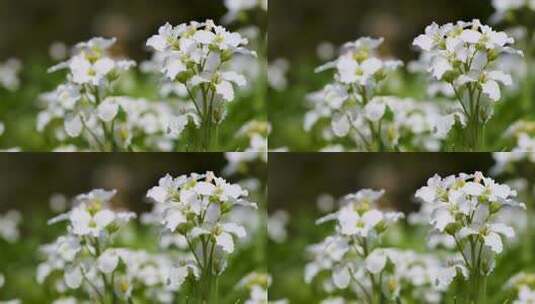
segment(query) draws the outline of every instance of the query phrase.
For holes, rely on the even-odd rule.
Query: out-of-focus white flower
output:
[[[531,121],[519,120],[512,124],[503,134],[503,138],[513,142],[513,146],[510,153],[498,152],[493,154],[496,163],[491,170],[493,174],[498,175],[508,172],[510,173],[514,172],[514,169],[523,163],[535,163],[535,123]]]
[[[135,213],[129,212],[115,212],[106,208],[109,202],[116,192],[97,189],[85,194],[80,195],[75,199],[79,204],[67,213],[62,214],[50,220],[49,223],[52,224],[66,220],[69,224],[69,230],[75,235],[81,237],[88,236],[98,238],[114,233],[120,227],[132,219],[136,217]]]
[[[116,42],[116,38],[108,39],[97,37],[86,42],[82,42],[76,45],[75,50],[75,55],[67,61],[61,63],[49,69],[50,73],[63,69],[68,69],[69,73],[69,80],[78,85],[91,85],[97,87],[103,86],[106,82],[116,79],[118,73],[125,71],[135,66],[135,62],[128,60],[114,60],[107,56],[107,50]]]
[[[1,86],[10,91],[15,91],[19,88],[20,84],[19,74],[22,68],[22,63],[17,59],[13,58],[6,61],[7,62],[0,63],[0,86]]]
[[[223,16],[222,21],[223,23],[227,24],[231,23],[235,21],[239,18],[241,14],[254,9],[261,9],[267,11],[268,4],[268,0],[224,0],[224,4],[228,11],[227,14]]]
[[[20,236],[19,226],[22,220],[22,216],[20,212],[15,210],[13,210],[1,215],[0,213],[0,238],[1,238],[10,243],[17,242]]]
[[[323,61],[327,61],[331,60],[335,57],[336,53],[336,47],[331,43],[326,41],[319,44],[316,49],[316,53],[319,59]]]
[[[53,212],[58,213],[64,212],[67,208],[68,201],[65,195],[59,193],[56,193],[52,194],[49,200],[49,204],[50,208]]]
[[[68,48],[66,44],[62,42],[55,42],[50,45],[49,50],[49,56],[55,61],[61,61],[66,59],[68,55]]]
[[[287,237],[287,226],[290,219],[290,215],[286,211],[282,210],[277,210],[273,214],[269,216],[267,223],[267,230],[269,238],[275,242],[282,243],[286,241]]]
[[[43,105],[44,110],[39,113],[37,119],[37,129],[40,133],[55,120],[63,121],[63,127],[57,138],[60,141],[68,140],[68,137],[78,137],[82,136],[93,150],[107,151],[118,150],[129,150],[133,134],[129,133],[130,129],[116,122],[120,108],[126,112],[126,108],[131,108],[136,106],[126,106],[107,96],[111,84],[117,80],[119,76],[136,65],[134,61],[110,58],[109,49],[117,41],[114,39],[94,38],[86,42],[82,42],[76,45],[71,58],[50,68],[49,72],[67,69],[67,81],[59,86],[52,92],[45,93],[40,96],[39,100]],[[138,118],[126,116],[126,119],[131,120]]]
[[[535,11],[535,1],[531,0],[492,0],[492,5],[496,11],[491,17],[491,21],[496,22],[500,22],[510,17],[514,14],[526,10]]]
[[[286,75],[289,69],[289,64],[288,60],[281,58],[276,59],[268,64],[267,72],[268,78],[268,82],[271,88],[277,91],[281,91],[285,90],[288,84],[287,76]]]
[[[504,287],[513,291],[516,297],[512,303],[519,304],[527,304],[532,303],[535,299],[535,274],[531,273],[520,272],[509,279]]]

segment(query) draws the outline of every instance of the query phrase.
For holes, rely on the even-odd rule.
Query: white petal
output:
[[[97,112],[100,119],[105,122],[110,122],[115,118],[117,114],[119,109],[119,105],[113,102],[107,101],[103,101],[98,107]]]
[[[246,235],[246,231],[244,227],[240,225],[233,223],[223,223],[222,226],[223,230],[236,236],[240,238],[244,238]]]
[[[383,62],[380,60],[376,58],[372,57],[364,61],[361,66],[365,73],[372,75],[379,71],[383,66]]]
[[[342,266],[339,267],[336,267],[333,271],[332,276],[333,282],[335,286],[341,289],[345,289],[349,286],[350,278],[349,268]]]
[[[189,273],[188,268],[186,267],[175,267],[169,272],[169,276],[168,278],[170,287],[174,289],[179,289],[185,281]]]
[[[476,196],[480,196],[485,190],[484,186],[478,183],[472,182],[467,182],[463,187],[462,189],[466,194]]]
[[[162,35],[154,35],[148,39],[146,45],[153,48],[158,51],[163,51],[166,49],[167,45],[166,38],[161,36]]]
[[[433,75],[436,79],[441,80],[444,74],[449,71],[452,70],[452,66],[447,59],[446,59],[442,57],[438,57],[432,62],[432,66],[431,70]]]
[[[368,226],[373,227],[383,220],[383,213],[377,210],[373,209],[371,210],[366,212],[362,217],[363,220]]]
[[[422,49],[422,50],[429,51],[432,49],[433,45],[433,39],[427,35],[423,34],[415,38],[413,42],[413,45],[418,47]]]
[[[483,93],[487,95],[491,100],[496,101],[500,100],[501,96],[501,92],[500,88],[498,84],[495,80],[488,80],[482,85],[483,91]]]
[[[81,134],[83,126],[80,115],[76,115],[74,116],[66,119],[64,123],[65,130],[70,137],[77,137]]]
[[[185,217],[181,211],[175,208],[170,208],[165,212],[164,216],[166,228],[174,232],[178,226],[182,224],[187,222],[186,218]]]
[[[473,30],[468,30],[465,30],[461,33],[460,38],[465,42],[474,44],[479,42],[481,38],[482,34],[480,32]]]
[[[212,183],[204,182],[199,182],[195,185],[194,189],[198,194],[202,195],[206,195],[208,196],[213,194],[216,189],[216,188]]]
[[[386,265],[387,258],[385,254],[382,250],[375,250],[366,258],[365,262],[366,268],[370,273],[374,274],[378,274],[383,271],[383,270]]]
[[[497,223],[495,224],[491,224],[490,227],[491,231],[501,234],[507,237],[508,238],[512,238],[515,236],[515,232],[512,227],[506,225],[502,223]]]
[[[217,94],[221,95],[222,98],[226,101],[232,101],[234,98],[234,90],[230,81],[222,81],[216,85],[216,90]]]
[[[444,230],[449,224],[454,222],[455,220],[448,209],[445,207],[439,207],[432,212],[432,223],[439,231],[443,232]]]
[[[111,59],[106,57],[103,58],[98,60],[94,65],[95,71],[100,75],[107,75],[110,71],[114,69],[115,65],[115,62]]]
[[[234,242],[232,236],[228,233],[224,232],[217,236],[216,237],[216,244],[221,247],[224,252],[231,254],[234,250]]]
[[[502,252],[503,248],[503,244],[501,238],[498,234],[494,232],[490,232],[489,234],[484,237],[484,244],[489,247],[493,251],[498,254]]]
[[[115,251],[113,250],[107,250],[98,258],[97,262],[97,266],[100,271],[106,274],[109,274],[113,272],[117,268],[119,261],[119,257]]]
[[[82,278],[83,280],[82,273],[80,267],[76,266],[72,267],[69,267],[65,269],[64,278],[65,282],[68,287],[72,289],[76,289],[80,287],[82,283]]]
[[[512,77],[508,74],[505,73],[501,71],[492,71],[487,74],[490,79],[498,81],[507,86],[513,85],[512,84]]]
[[[332,118],[331,125],[332,129],[336,136],[340,137],[344,137],[345,136],[349,133],[350,127],[350,123],[347,117],[343,114],[337,114]]]
[[[222,78],[228,81],[233,82],[239,86],[245,86],[247,82],[245,77],[244,76],[232,71],[228,72],[225,72],[221,73]]]
[[[365,111],[365,115],[367,119],[373,122],[376,122],[383,118],[386,109],[386,105],[382,102],[374,101],[372,101],[366,105],[364,111]]]
[[[94,216],[94,220],[98,227],[104,228],[105,227],[115,220],[115,213],[109,210],[101,210]]]

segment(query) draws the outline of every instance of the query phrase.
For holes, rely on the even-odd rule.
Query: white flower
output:
[[[287,227],[289,220],[289,213],[283,210],[278,210],[271,215],[268,219],[267,224],[267,230],[269,238],[274,241],[278,243],[282,243],[286,241],[287,237]]]
[[[383,212],[373,208],[374,206],[384,193],[384,191],[376,191],[365,189],[355,193],[344,196],[344,201],[348,203],[337,212],[321,218],[316,222],[319,224],[332,220],[336,220],[338,229],[342,235],[355,236],[366,238],[374,237],[383,232],[387,226],[396,222],[403,217],[403,214],[395,212]]]
[[[69,228],[73,234],[81,237],[85,236],[89,236],[97,238],[107,234],[115,232],[115,229],[125,224],[137,216],[133,213],[129,212],[115,212],[105,208],[111,198],[115,195],[115,191],[108,191],[97,189],[85,194],[77,195],[76,200],[80,204],[67,213],[58,216],[50,220],[48,224],[53,224],[62,221],[67,220],[69,224]],[[109,231],[108,228],[114,228]]]
[[[535,291],[526,286],[523,286],[520,290],[518,297],[519,298],[512,303],[516,304],[526,304],[533,303],[535,300]]]
[[[15,210],[12,210],[2,215],[0,213],[0,238],[1,238],[10,243],[18,241],[20,237],[19,225],[22,220],[22,216],[20,212]]]
[[[234,243],[233,236],[240,238],[244,238],[246,235],[246,231],[242,226],[232,223],[226,223],[219,226],[214,232],[215,236],[216,244],[221,247],[224,252],[231,254],[234,250]]]
[[[221,73],[219,79],[215,82],[216,90],[217,94],[221,95],[222,99],[226,101],[230,101],[234,100],[234,92],[233,83],[239,86],[245,86],[247,80],[243,76],[231,71],[227,72]]]
[[[22,67],[21,62],[17,59],[12,58],[6,61],[7,62],[0,63],[0,85],[8,90],[13,91],[17,90],[19,88],[20,84],[19,74]]]
[[[82,270],[79,266],[70,266],[65,269],[64,278],[65,282],[68,287],[72,289],[76,289],[80,287],[82,284],[83,279]]]
[[[118,253],[114,250],[113,249],[109,249],[105,251],[105,252],[101,254],[97,260],[97,266],[100,271],[106,274],[110,274],[110,273],[114,272],[118,265],[119,261],[119,257]]]
[[[119,105],[114,102],[111,100],[106,99],[98,106],[97,110],[98,116],[102,121],[106,122],[110,122],[115,119],[118,113],[119,109]]]
[[[386,265],[387,260],[387,256],[385,254],[382,250],[374,250],[371,254],[366,257],[365,264],[366,268],[370,273],[374,274],[378,274],[383,271]]]

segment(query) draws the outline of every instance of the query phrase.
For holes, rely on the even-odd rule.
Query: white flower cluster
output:
[[[19,226],[22,220],[22,217],[19,211],[12,210],[0,215],[0,239],[3,239],[8,242],[11,243],[15,242],[19,240],[20,236]]]
[[[404,99],[391,96],[374,97],[363,107],[358,106],[351,108],[344,106],[346,95],[337,96],[340,88],[328,84],[322,91],[311,94],[307,97],[314,108],[305,115],[304,127],[306,131],[310,131],[314,125],[320,125],[321,120],[326,119],[330,120],[330,126],[323,132],[325,140],[329,141],[333,140],[333,135],[351,138],[357,144],[357,150],[374,150],[374,140],[379,139],[384,149],[409,151],[414,150],[437,151],[442,147],[442,143],[455,123],[456,114],[446,114],[446,108],[436,103],[415,101],[411,99]],[[341,106],[346,112],[340,113]],[[370,124],[378,127],[371,129]]]
[[[119,296],[130,300],[133,285],[139,280],[149,280],[148,276],[141,278],[133,276],[141,269],[144,262],[137,253],[124,249],[112,247],[113,243],[113,237],[123,226],[137,216],[131,212],[118,212],[111,209],[110,202],[116,192],[97,189],[88,193],[79,195],[74,200],[74,207],[69,211],[50,220],[49,224],[67,221],[67,233],[59,237],[52,243],[42,246],[40,250],[46,260],[37,267],[37,281],[42,284],[54,273],[63,273],[62,278],[56,284],[61,292],[65,288],[76,289],[83,288],[94,299],[101,301],[110,294],[112,298]],[[120,260],[127,267],[124,274],[117,271]],[[145,281],[146,285],[155,286]]]
[[[515,233],[514,229],[500,221],[499,215],[505,208],[525,208],[524,204],[520,203],[515,200],[517,193],[508,186],[496,183],[493,179],[484,176],[479,172],[472,174],[465,174],[453,175],[443,178],[437,175],[429,179],[426,186],[419,189],[416,193],[416,197],[424,203],[431,206],[430,221],[434,231],[453,239],[459,256],[458,261],[449,271],[451,282],[459,270],[466,277],[488,276],[493,270],[495,262],[495,255],[502,253],[503,249],[503,238],[513,238]]]
[[[129,151],[137,149],[143,149],[161,151],[171,151],[174,147],[174,141],[180,137],[190,118],[193,119],[192,109],[174,107],[170,104],[165,102],[158,102],[132,98],[125,96],[106,97],[97,108],[86,108],[82,110],[82,115],[72,124],[66,121],[64,126],[55,129],[54,135],[58,141],[63,142],[67,141],[69,136],[80,136],[86,127],[87,132],[85,136],[90,145],[98,150],[104,150],[109,149],[105,138],[113,138],[113,149],[118,149],[124,151]],[[69,111],[62,103],[65,92],[70,87],[59,86],[56,90],[40,95],[40,101],[45,104],[46,109],[38,114],[37,129],[41,132],[56,120],[60,121],[65,117],[70,116]],[[98,128],[103,124],[109,125],[109,128]]]
[[[535,302],[535,275],[532,273],[527,273],[521,272],[510,278],[506,284],[506,287],[514,292],[516,298],[511,302],[514,304],[527,304]]]
[[[17,59],[12,58],[3,63],[0,63],[0,87],[4,87],[6,89],[10,91],[15,91],[19,88],[20,84],[19,74],[22,67],[21,62]]]
[[[190,97],[199,110],[199,115],[204,120],[209,113],[208,106],[217,111],[217,116],[209,117],[219,123],[224,117],[223,104],[215,98],[216,96],[225,102],[232,101],[235,96],[233,85],[245,86],[246,78],[234,72],[224,70],[223,66],[236,54],[254,54],[243,47],[249,42],[239,34],[230,32],[220,26],[215,25],[210,19],[205,22],[192,22],[188,24],[181,24],[174,27],[168,23],[159,28],[158,34],[151,37],[147,42],[147,46],[151,47],[162,59],[161,73],[168,79],[184,85],[190,92]],[[197,100],[202,97],[204,104]],[[210,100],[217,103],[208,105]]]
[[[394,97],[376,97],[379,85],[385,80],[389,73],[395,70],[402,65],[402,61],[392,60],[382,60],[377,57],[377,49],[382,43],[384,39],[374,39],[366,37],[344,45],[340,57],[318,68],[317,72],[335,68],[334,82],[327,85],[320,91],[309,95],[308,99],[311,104],[312,110],[305,115],[304,127],[307,132],[322,119],[327,119],[330,124],[330,128],[323,130],[324,138],[330,142],[334,137],[349,138],[355,142],[357,150],[371,151],[380,150],[395,150],[421,148],[432,151],[439,149],[440,143],[445,137],[455,120],[453,115],[444,115],[441,108],[431,104],[415,102]],[[409,146],[414,145],[414,147],[400,147],[400,141],[404,138],[410,138]]]
[[[159,184],[148,191],[147,196],[162,207],[157,208],[164,231],[175,232],[185,236],[189,243],[197,239],[213,241],[215,245],[225,253],[230,254],[235,250],[234,237],[243,238],[246,234],[245,228],[234,223],[225,221],[225,217],[235,205],[248,206],[256,208],[256,204],[249,202],[244,199],[249,193],[238,185],[228,183],[224,179],[217,177],[210,171],[205,174],[192,174],[188,176],[184,175],[174,178],[168,175],[160,179]]]
[[[502,54],[513,54],[522,55],[522,52],[515,50],[511,46],[515,41],[504,32],[494,31],[491,27],[484,25],[477,19],[470,22],[460,21],[456,23],[449,23],[441,26],[435,23],[428,26],[425,30],[425,34],[419,35],[412,44],[417,47],[423,52],[428,54],[427,70],[437,80],[443,81],[451,85],[463,109],[467,121],[476,120],[480,122],[486,122],[492,115],[492,106],[482,97],[486,96],[492,103],[501,100],[501,93],[500,84],[508,86],[513,84],[511,76],[493,67]]]
[[[346,195],[342,200],[344,204],[338,211],[321,218],[316,223],[324,223],[330,221],[336,221],[336,229],[334,234],[329,236],[321,243],[310,246],[308,250],[314,260],[305,266],[305,281],[310,282],[322,271],[331,271],[331,276],[324,286],[328,291],[337,288],[344,289],[354,285],[359,298],[371,302],[372,293],[379,292],[383,285],[393,287],[387,280],[382,280],[387,260],[386,250],[377,246],[381,235],[393,224],[403,218],[403,214],[396,212],[385,212],[377,209],[378,202],[385,192],[366,189],[353,194]],[[392,298],[396,298],[399,294],[397,287],[389,289]]]
[[[62,84],[54,91],[43,95],[40,100],[45,104],[45,110],[38,114],[37,123],[37,131],[42,131],[54,119],[63,119],[64,133],[70,137],[78,137],[83,134],[87,136],[88,141],[100,150],[106,150],[117,149],[115,139],[117,131],[114,123],[119,113],[119,105],[106,98],[106,94],[110,91],[112,83],[124,72],[135,66],[135,62],[128,60],[115,60],[109,57],[109,50],[115,42],[115,39],[107,39],[98,37],[76,45],[74,49],[74,55],[68,60],[49,69],[50,73],[67,68],[68,73],[66,83]],[[123,137],[129,138],[129,134]]]

